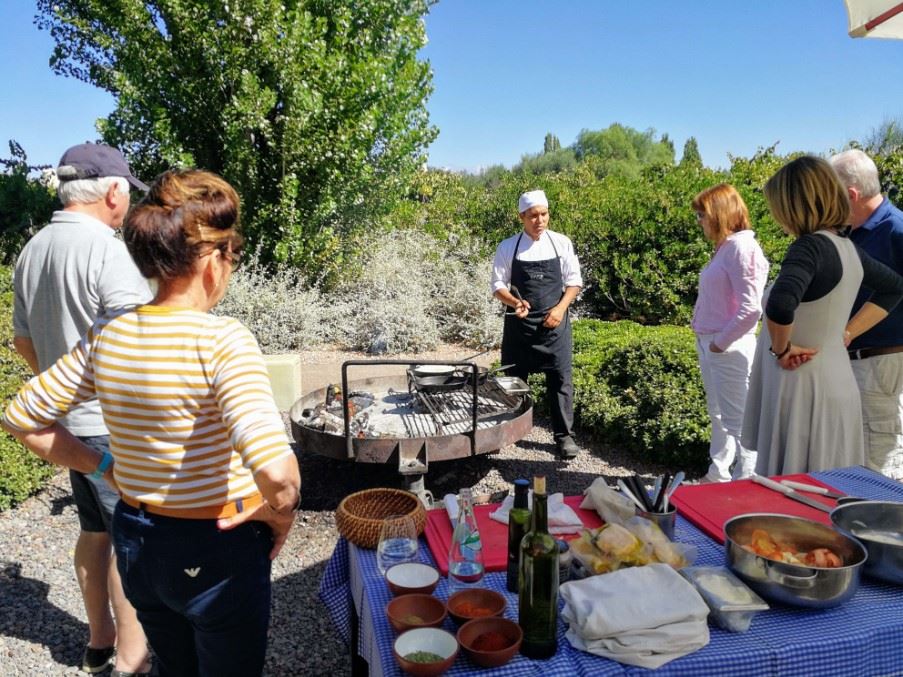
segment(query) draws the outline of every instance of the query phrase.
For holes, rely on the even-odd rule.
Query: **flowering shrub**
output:
[[[489,293],[490,263],[477,244],[452,238],[442,242],[421,231],[403,230],[370,235],[360,241],[357,255],[347,268],[343,280],[331,289],[306,286],[301,275],[284,266],[271,270],[263,267],[256,256],[233,276],[226,296],[213,312],[238,318],[254,333],[264,353],[277,353],[310,348],[327,343],[377,354],[432,350],[440,341],[460,343],[476,347],[498,346],[501,336],[501,306]]]
[[[305,288],[295,270],[283,265],[269,271],[263,267],[255,253],[246,264],[232,276],[226,297],[213,309],[213,313],[237,318],[255,335],[263,352],[268,354],[288,352],[312,347],[330,339],[328,332],[324,333],[324,320],[326,316],[325,301],[316,289]]]

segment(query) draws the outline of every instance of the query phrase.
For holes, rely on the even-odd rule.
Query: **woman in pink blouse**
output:
[[[705,236],[714,243],[714,254],[700,274],[699,290],[692,323],[712,427],[710,450],[711,464],[703,482],[722,482],[749,477],[756,468],[756,453],[741,446],[740,438],[751,367],[756,347],[755,330],[762,311],[762,297],[769,270],[769,265],[750,227],[748,209],[736,189],[728,184],[720,184],[697,194],[692,204]]]

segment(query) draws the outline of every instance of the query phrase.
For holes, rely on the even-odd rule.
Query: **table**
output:
[[[705,648],[671,662],[654,671],[626,665],[573,649],[564,637],[565,625],[559,621],[559,650],[555,656],[545,661],[528,659],[518,654],[508,665],[495,669],[478,668],[461,653],[448,674],[579,676],[652,674],[661,675],[730,675],[741,676],[786,675],[796,677],[822,675],[857,677],[883,675],[903,675],[903,588],[864,577],[857,593],[849,602],[831,609],[817,610],[790,607],[772,603],[772,609],[757,615],[746,633],[731,633],[710,625],[711,641]],[[376,566],[375,551],[360,549],[341,538],[321,580],[320,593],[337,629],[352,651],[355,673],[376,675],[402,675],[391,652],[395,635],[383,610],[391,595]],[[860,466],[810,474],[846,493],[874,499],[903,501],[903,485]],[[677,521],[676,540],[698,546],[697,565],[724,565],[724,548],[680,516]],[[484,580],[485,586],[505,594],[509,603],[504,616],[517,621],[517,595],[505,591],[505,573],[489,573]],[[424,563],[435,564],[425,543],[421,541],[420,558]],[[447,581],[442,579],[434,595],[447,600]],[[456,628],[448,618],[445,629],[454,632]]]

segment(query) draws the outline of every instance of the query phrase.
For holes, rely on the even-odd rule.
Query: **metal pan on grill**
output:
[[[482,385],[486,382],[488,378],[493,377],[507,369],[517,365],[512,364],[492,368],[476,365],[466,365],[459,368],[458,373],[464,375],[468,382],[471,380],[474,368],[476,368],[478,384]]]
[[[460,375],[453,375],[447,376],[443,375],[433,376],[418,376],[412,373],[411,380],[416,389],[428,393],[438,393],[451,392],[463,389],[469,382],[471,378]]]

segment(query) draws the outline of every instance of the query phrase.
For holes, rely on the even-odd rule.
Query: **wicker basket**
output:
[[[349,541],[361,547],[373,549],[377,547],[381,525],[385,518],[394,515],[407,515],[413,519],[419,536],[425,527],[426,513],[423,504],[415,494],[403,490],[388,488],[373,488],[350,494],[341,501],[336,512],[336,522],[339,533]]]

